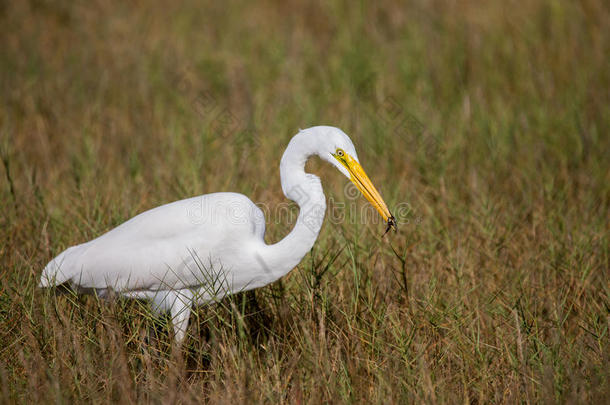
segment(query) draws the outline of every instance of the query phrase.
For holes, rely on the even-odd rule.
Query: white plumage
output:
[[[264,242],[265,221],[262,211],[244,195],[233,193],[213,193],[170,203],[142,213],[95,239],[67,249],[52,260],[43,270],[39,287],[47,287],[67,283],[79,291],[96,293],[103,297],[110,290],[127,297],[153,300],[153,308],[160,312],[169,311],[173,321],[176,341],[181,342],[184,338],[192,304],[202,305],[230,294],[264,286],[278,279],[295,267],[312,247],[319,233],[323,221],[326,204],[319,177],[304,172],[305,163],[310,156],[315,155],[332,164],[354,183],[388,223],[388,227],[395,226],[395,221],[378,193],[360,166],[354,146],[346,134],[334,127],[319,126],[300,131],[290,142],[281,160],[280,169],[282,188],[285,195],[299,205],[300,212],[295,226],[286,237],[276,244],[268,245]]]

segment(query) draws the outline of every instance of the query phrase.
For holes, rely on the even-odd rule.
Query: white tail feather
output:
[[[46,288],[63,284],[71,278],[69,269],[72,267],[67,261],[68,257],[67,254],[77,248],[75,247],[71,247],[65,250],[49,262],[45,267],[41,275],[40,281],[38,286],[41,288]]]

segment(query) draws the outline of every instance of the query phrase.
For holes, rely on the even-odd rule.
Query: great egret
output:
[[[286,197],[296,202],[300,209],[296,224],[290,233],[278,243],[269,245],[264,242],[265,222],[262,211],[243,194],[225,192],[208,194],[170,203],[142,213],[93,240],[67,249],[49,262],[43,271],[39,287],[47,287],[67,283],[80,292],[93,292],[103,297],[111,291],[127,297],[153,300],[153,309],[161,312],[170,311],[176,341],[180,343],[184,338],[192,305],[202,305],[219,299],[226,295],[261,287],[277,280],[293,269],[312,248],[321,228],[327,204],[318,176],[305,172],[305,163],[310,156],[315,155],[330,163],[351,180],[387,223],[386,233],[392,227],[396,230],[396,222],[382,198],[360,165],[354,146],[349,137],[337,127],[319,126],[301,131],[292,138],[281,159],[280,170],[282,189]]]

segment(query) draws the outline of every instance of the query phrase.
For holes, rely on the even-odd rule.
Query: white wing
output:
[[[256,252],[264,243],[265,222],[262,212],[244,195],[233,193],[214,193],[175,202],[155,208],[140,214],[92,241],[69,248],[56,257],[45,267],[41,279],[41,286],[56,285],[68,281],[79,287],[101,289],[112,288],[119,291],[151,291],[194,287],[216,282],[220,278],[230,276],[231,280],[223,282],[242,284],[248,282],[248,270],[256,260]]]

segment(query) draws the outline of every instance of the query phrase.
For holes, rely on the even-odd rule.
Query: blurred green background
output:
[[[171,401],[376,402],[591,402],[607,399],[609,302],[608,270],[610,83],[610,6],[602,0],[343,2],[270,1],[256,2],[30,1],[0,2],[0,269],[0,376],[4,401]],[[100,303],[91,297],[54,296],[34,288],[42,267],[65,247],[91,239],[141,211],[174,200],[215,191],[237,191],[272,207],[285,201],[279,183],[279,159],[291,136],[301,128],[322,124],[338,126],[351,136],[366,170],[392,209],[408,203],[398,234],[382,239],[383,226],[356,218],[325,225],[315,250],[281,283],[198,311],[184,356],[169,356],[168,335],[153,343],[144,335],[156,322],[134,303]],[[328,196],[344,202],[344,177],[315,160],[308,168],[321,176]],[[268,217],[267,241],[279,241],[291,226]]]

